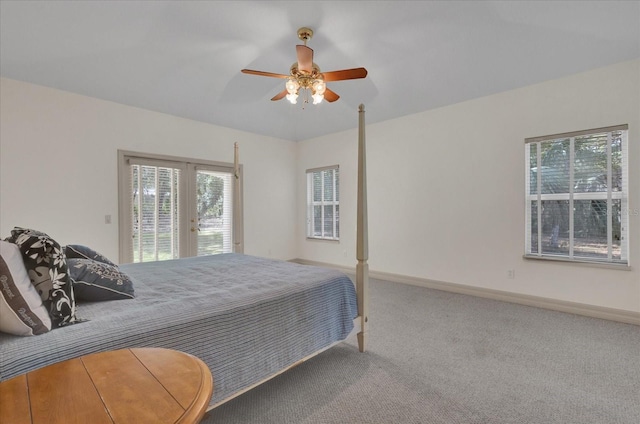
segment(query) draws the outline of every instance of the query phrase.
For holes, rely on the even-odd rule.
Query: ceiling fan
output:
[[[311,39],[313,35],[313,31],[305,26],[297,30],[298,38],[304,42],[304,45],[296,45],[297,59],[291,66],[289,75],[246,69],[242,69],[241,72],[248,74],[278,78],[287,79],[284,90],[273,97],[272,101],[280,100],[285,97],[293,104],[296,104],[300,89],[310,90],[312,94],[313,104],[318,104],[325,98],[329,103],[338,100],[340,96],[333,91],[326,87],[326,82],[365,78],[367,75],[367,71],[364,67],[341,70],[325,72],[321,72],[317,64],[313,62],[313,50],[306,45],[307,41]]]

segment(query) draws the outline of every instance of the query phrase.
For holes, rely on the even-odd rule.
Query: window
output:
[[[242,182],[235,179],[233,165],[214,162],[197,162],[187,159],[119,151],[120,208],[119,212],[120,232],[120,262],[145,262],[232,252],[241,252],[241,235],[234,242],[234,220],[236,220],[237,230],[241,234],[241,214],[233,215],[237,201],[233,186]]]
[[[526,186],[526,241],[525,256],[586,262],[598,262],[628,264],[628,233],[627,143],[628,125],[612,127],[534,138],[525,140]]]
[[[307,218],[307,237],[316,239],[339,240],[339,166],[333,166],[325,168],[307,170],[307,203],[308,207]]]

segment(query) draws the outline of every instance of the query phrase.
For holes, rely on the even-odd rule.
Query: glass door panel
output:
[[[232,232],[233,228],[233,173],[199,166],[195,170],[195,202],[191,219],[192,251],[192,256],[199,256],[232,252],[233,246]]]

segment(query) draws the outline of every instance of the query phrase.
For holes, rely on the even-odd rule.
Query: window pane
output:
[[[531,253],[538,253],[538,212],[537,201],[531,201],[530,209],[531,213],[530,217],[531,221],[530,234],[530,245]]]
[[[339,169],[335,169],[334,171],[335,185],[336,189],[335,196],[335,200],[338,201],[339,201]]]
[[[133,262],[140,262],[172,259],[179,257],[178,230],[178,183],[180,176],[179,170],[172,168],[138,165],[131,165],[132,189],[132,240]]]
[[[590,257],[606,259],[608,255],[607,230],[607,200],[576,200],[574,203],[574,255],[582,257]]]
[[[530,190],[529,194],[537,194],[537,174],[538,170],[537,163],[537,153],[538,143],[529,143],[529,158],[530,158],[529,162],[530,186]]]
[[[612,176],[612,191],[619,192],[623,190],[623,183],[622,156],[622,131],[617,131],[612,133],[611,146],[611,154]]]
[[[156,223],[155,219],[156,181],[156,167],[142,166],[142,179],[141,184],[142,202],[141,227],[142,248],[143,252],[142,261],[151,261],[156,260],[155,253],[155,227]]]
[[[541,192],[542,194],[559,193],[569,193],[570,151],[570,143],[569,139],[550,141],[541,144]]]
[[[622,204],[621,200],[617,199],[612,201],[612,259],[619,260],[622,258],[622,249],[621,245],[622,237],[622,229],[621,225],[622,219]]]
[[[132,228],[133,250],[133,262],[140,262],[140,251],[138,248],[140,241],[140,218],[139,199],[140,195],[139,180],[139,166],[133,164],[131,167],[132,197]]]
[[[322,183],[321,172],[315,172],[311,175],[313,175],[313,201],[315,202],[319,202],[322,200],[321,195],[322,197],[321,185]]]
[[[324,187],[324,200],[327,201],[333,201],[333,170],[323,171]]]
[[[548,201],[542,201],[541,221],[542,229],[542,254],[569,255],[569,204],[568,200],[550,200]]]
[[[589,192],[606,192],[608,188],[607,175],[607,134],[597,134],[581,137],[576,137],[574,144],[574,192],[578,193]]]
[[[196,176],[197,191],[196,196],[198,225],[197,252],[198,256],[226,253],[232,252],[232,204],[231,193],[232,173],[210,171],[198,169]]]
[[[158,260],[178,258],[177,243],[178,236],[177,231],[177,223],[176,219],[174,205],[177,199],[177,192],[173,184],[174,180],[174,170],[171,168],[158,168],[158,208],[157,212],[158,222],[157,230],[158,244]]]
[[[327,237],[333,237],[333,206],[331,205],[327,205],[325,206],[324,207],[324,236]]]
[[[339,205],[336,205],[335,208],[335,217],[336,225],[335,223],[336,232],[335,237],[338,238],[339,236]]]
[[[322,235],[322,207],[318,205],[317,205],[313,207],[313,236],[317,237],[321,237]]]

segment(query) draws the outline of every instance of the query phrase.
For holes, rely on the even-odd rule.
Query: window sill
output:
[[[313,241],[332,242],[338,242],[338,244],[340,240],[338,239],[334,239],[315,237],[306,237],[306,240]]]
[[[626,271],[630,271],[633,269],[628,264],[624,263],[605,262],[584,260],[578,259],[572,259],[558,256],[554,256],[546,255],[547,256],[529,255],[526,254],[522,256],[526,260],[540,260],[553,262],[568,263],[574,264],[582,266],[601,268],[613,269]]]

